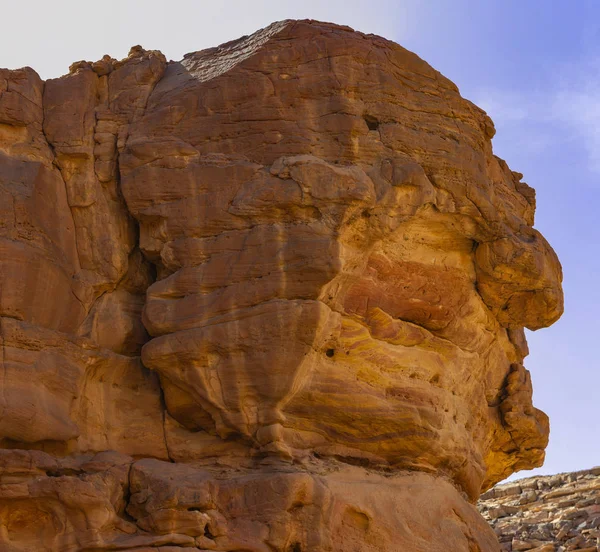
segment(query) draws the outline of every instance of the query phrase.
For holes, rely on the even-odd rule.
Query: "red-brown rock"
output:
[[[0,463],[0,548],[7,551],[54,550],[393,551],[500,550],[492,531],[470,504],[485,490],[514,471],[542,464],[548,433],[547,417],[532,406],[524,328],[537,329],[553,323],[562,313],[561,267],[553,250],[533,226],[535,193],[491,151],[492,123],[483,111],[462,98],[453,84],[412,53],[380,37],[314,21],[282,21],[244,38],[167,63],[162,53],[133,47],[127,59],[75,63],[69,75],[43,83],[32,69],[0,72],[0,322],[1,326]]]

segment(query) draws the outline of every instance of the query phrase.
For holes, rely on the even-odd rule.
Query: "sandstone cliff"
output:
[[[548,476],[532,477],[497,486],[482,495],[478,505],[482,514],[491,524],[498,536],[503,551],[560,552],[574,550],[590,552],[597,552],[600,548],[600,466],[589,470]]]
[[[67,76],[42,82],[32,69],[0,70],[0,343],[2,354],[0,409],[0,549],[13,551],[71,550],[376,551],[499,550],[493,533],[469,502],[515,470],[541,465],[548,436],[548,417],[533,407],[524,328],[537,329],[553,323],[562,313],[561,267],[551,247],[534,228],[535,192],[492,151],[493,124],[484,112],[460,96],[456,86],[413,54],[386,39],[315,21],[282,21],[244,38],[167,63],[162,53],[133,47],[127,59],[75,63]]]

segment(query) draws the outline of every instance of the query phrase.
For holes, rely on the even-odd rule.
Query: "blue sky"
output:
[[[443,1],[428,3],[428,13],[421,16],[421,21],[432,20],[436,13],[446,23],[438,25],[434,39],[415,32],[402,41],[457,84],[463,95],[487,110],[498,128],[493,143],[495,153],[508,161],[512,169],[523,173],[527,182],[537,190],[536,227],[546,236],[557,252],[564,268],[565,314],[553,327],[528,333],[531,354],[524,364],[533,373],[534,403],[551,417],[551,434],[545,465],[535,473],[550,473],[580,469],[600,464],[600,373],[598,360],[600,289],[600,228],[597,208],[600,201],[600,3],[580,1],[504,1],[492,7],[490,2],[450,2]]]
[[[535,404],[551,416],[551,438],[545,466],[535,472],[542,473],[577,470],[600,464],[600,372],[597,359],[600,346],[600,227],[597,212],[600,201],[600,2],[581,0],[467,0],[347,1],[281,0],[208,2],[188,0],[106,0],[100,4],[95,2],[30,0],[1,7],[5,24],[0,35],[0,67],[33,66],[44,79],[67,73],[70,62],[81,59],[96,60],[106,53],[120,59],[134,43],[160,50],[170,59],[247,34],[275,20],[307,17],[347,24],[359,30],[385,36],[414,51],[458,85],[463,95],[487,110],[498,127],[493,149],[538,192],[537,228],[548,238],[562,261],[565,277],[566,310],[562,319],[552,327],[528,335],[531,352],[525,364],[533,374]]]

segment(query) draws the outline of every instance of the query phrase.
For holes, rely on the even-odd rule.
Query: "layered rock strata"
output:
[[[308,21],[282,21],[244,38],[167,63],[162,53],[134,47],[126,59],[75,63],[64,77],[43,82],[32,69],[0,70],[0,300],[2,361],[0,407],[2,479],[0,486],[0,546],[7,550],[182,550],[264,551],[445,550],[498,550],[494,534],[469,502],[514,471],[542,464],[548,433],[548,417],[533,407],[524,328],[537,329],[553,323],[562,313],[561,268],[554,251],[534,228],[535,192],[492,151],[493,124],[484,112],[460,96],[457,87],[419,58],[388,40],[331,24]]]
[[[502,551],[562,552],[574,550],[592,552],[600,551],[600,466],[589,470],[548,476],[532,477],[496,486],[482,495],[478,505],[480,511],[494,529],[499,538]]]

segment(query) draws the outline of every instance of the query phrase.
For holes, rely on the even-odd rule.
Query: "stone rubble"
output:
[[[480,511],[499,537],[502,551],[557,552],[577,551],[584,552],[597,552],[600,548],[600,466],[586,470],[549,476],[537,476],[498,485],[481,495],[478,505]]]

